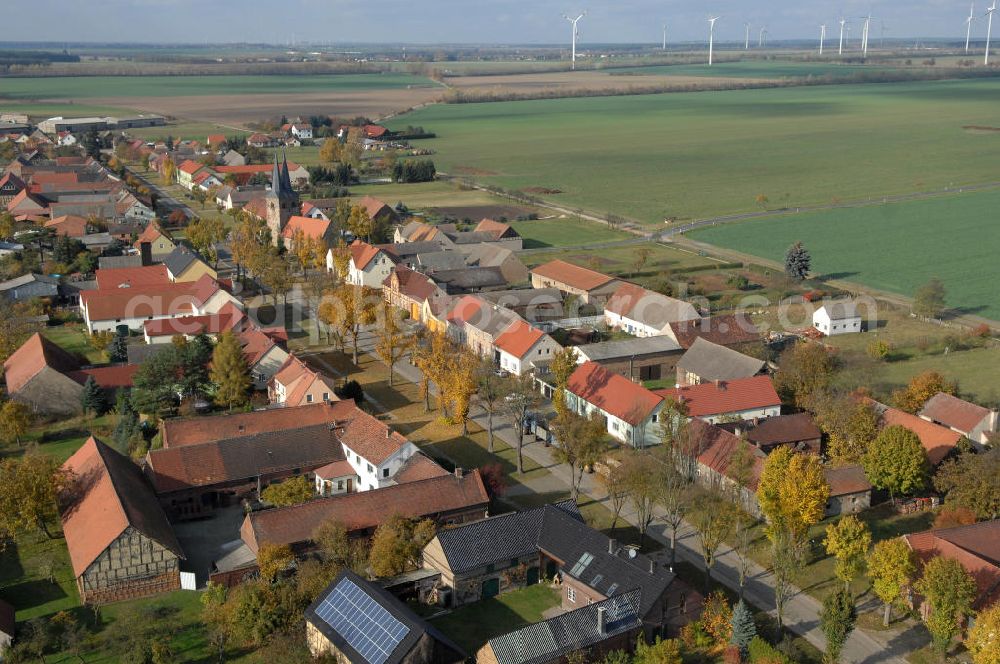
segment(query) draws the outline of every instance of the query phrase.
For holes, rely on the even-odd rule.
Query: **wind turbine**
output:
[[[663,24],[662,29],[662,50],[666,51],[667,29],[667,24]]]
[[[761,27],[759,32],[758,47],[763,48],[765,40],[766,31],[766,27]]]
[[[710,26],[709,49],[709,59],[708,63],[710,67],[713,63],[713,54],[714,34],[714,30],[715,22],[721,17],[718,16],[714,17],[710,17],[708,20]]]
[[[864,20],[862,34],[862,46],[863,56],[867,57],[868,44],[870,29],[870,25],[872,18],[870,14],[866,17],[860,17]]]
[[[750,25],[749,23],[745,23],[745,50],[749,50]]]
[[[845,27],[847,23],[846,19],[842,18],[839,22],[840,26],[840,37],[838,55],[842,55],[843,53]]]
[[[826,24],[822,24],[820,27],[821,32],[820,37],[820,43],[819,54],[822,55],[823,53],[826,34],[826,28],[827,28]]]
[[[971,25],[976,19],[974,16],[974,1],[970,5],[970,13],[966,20],[967,26],[967,34],[965,46],[965,53],[968,54],[969,50],[971,31]]]
[[[987,9],[986,14],[988,17],[988,26],[986,44],[984,63],[985,65],[989,64],[990,45],[992,21],[993,15],[997,8],[996,0],[994,0],[992,6]]]
[[[572,24],[572,52],[571,69],[575,70],[576,48],[576,40],[578,35],[577,24],[582,18],[586,16],[587,12],[584,11],[575,18],[570,18],[567,14],[562,17]]]

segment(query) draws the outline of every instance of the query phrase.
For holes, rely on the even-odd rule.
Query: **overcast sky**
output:
[[[851,36],[860,37],[859,17],[870,12],[876,17],[871,37],[880,35],[883,20],[887,38],[939,37],[964,38],[969,2],[961,0],[614,0],[268,0],[32,0],[29,10],[19,13],[16,32],[7,31],[4,38],[14,40],[169,42],[224,42],[245,41],[286,43],[292,40],[329,42],[486,43],[551,43],[568,40],[570,26],[559,16],[587,9],[588,15],[580,24],[580,42],[658,42],[662,23],[668,23],[668,40],[702,40],[707,34],[707,15],[722,15],[715,32],[719,40],[742,40],[744,22],[767,27],[772,39],[818,38],[820,23],[828,23],[828,34],[835,36],[837,20],[843,15],[856,23]],[[974,24],[974,35],[985,38],[986,23]],[[982,15],[987,1],[977,0],[976,14]]]

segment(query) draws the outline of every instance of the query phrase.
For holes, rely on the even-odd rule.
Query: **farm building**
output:
[[[674,374],[677,362],[684,351],[672,337],[664,336],[647,337],[600,342],[576,347],[577,361],[581,364],[588,361],[597,362],[610,371],[620,374],[633,381],[659,380]]]
[[[637,285],[625,282],[621,284],[608,299],[604,308],[605,320],[609,327],[620,329],[633,336],[646,337],[667,334],[671,324],[681,321],[700,320],[701,316],[697,309],[690,303],[654,292]]]
[[[63,509],[62,525],[81,600],[89,605],[140,597],[180,589],[179,561],[185,557],[168,520],[137,465],[92,436],[63,466],[75,476],[77,484],[74,502]]]
[[[870,507],[872,486],[868,481],[863,469],[857,465],[834,468],[824,467],[824,476],[830,489],[830,493],[825,511],[825,517],[849,514],[855,514]]]
[[[530,271],[532,288],[555,288],[564,293],[577,296],[583,303],[601,305],[612,295],[622,282],[605,274],[560,260],[554,260],[534,268]]]
[[[438,630],[418,617],[404,604],[384,589],[365,580],[348,570],[343,570],[305,611],[307,643],[312,656],[332,655],[337,662],[345,664],[458,664],[466,661],[467,655]]]
[[[1000,601],[1000,551],[997,546],[1000,541],[1000,518],[974,524],[919,532],[902,536],[923,565],[938,556],[958,562],[975,580],[977,591],[971,607],[977,612]],[[914,608],[919,608],[925,619],[931,608],[922,602],[923,598],[918,595],[911,600]]]
[[[736,380],[712,382],[654,391],[659,396],[683,403],[689,416],[699,418],[714,424],[726,419],[737,417],[743,420],[761,419],[780,415],[781,401],[774,388],[769,376],[762,375]]]
[[[698,338],[678,361],[676,369],[676,385],[696,385],[707,382],[726,381],[753,377],[765,370],[765,362],[724,346],[716,344],[703,338]]]
[[[990,435],[996,432],[998,427],[998,412],[958,398],[941,391],[929,399],[918,414],[920,418],[960,433],[978,446],[988,445]]]

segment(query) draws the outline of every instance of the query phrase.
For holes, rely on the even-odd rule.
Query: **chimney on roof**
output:
[[[716,383],[716,387],[721,391],[726,391],[727,387],[727,385],[726,381],[720,380],[716,380],[715,383]]]
[[[599,634],[603,635],[606,634],[606,608],[600,605],[597,609],[597,626]]]
[[[656,570],[655,566],[655,562],[653,559],[649,559],[649,573],[651,574],[655,574]]]
[[[464,475],[464,471],[463,468],[459,467],[455,467],[454,472],[455,477],[462,479]]]
[[[238,425],[238,429],[241,433],[242,432],[245,430],[245,425],[241,424]]]
[[[615,539],[609,537],[608,544],[608,553],[612,555],[616,555],[617,551],[617,543]]]
[[[387,439],[391,437],[392,433],[392,431],[390,427],[386,427],[385,436]]]
[[[141,266],[146,267],[152,265],[152,261],[151,242],[147,241],[142,241],[140,244]]]

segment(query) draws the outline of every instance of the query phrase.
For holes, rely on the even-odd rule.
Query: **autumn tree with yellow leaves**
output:
[[[402,327],[398,311],[387,304],[383,304],[378,315],[379,323],[376,335],[375,351],[379,358],[388,366],[388,385],[393,387],[394,369],[395,364],[412,347],[412,336]]]
[[[844,582],[844,592],[850,592],[850,583],[859,576],[864,567],[866,556],[871,545],[872,538],[868,526],[854,515],[847,515],[835,524],[827,525],[824,543],[827,552],[836,558],[835,573],[838,578]]]
[[[359,353],[358,342],[362,328],[375,322],[379,299],[372,289],[351,284],[343,284],[338,288],[328,292],[320,306],[318,314],[321,321],[330,326],[344,338],[350,340],[353,352],[352,357],[353,363],[357,366]]]

